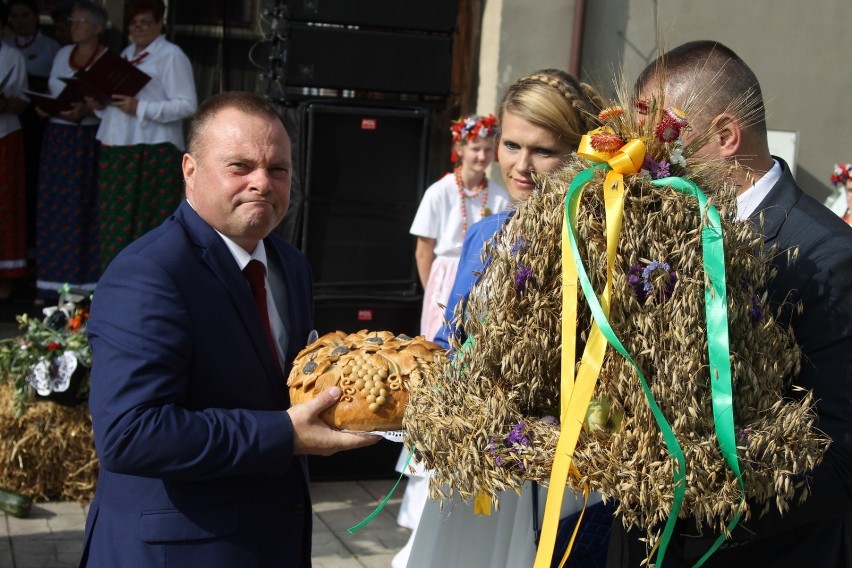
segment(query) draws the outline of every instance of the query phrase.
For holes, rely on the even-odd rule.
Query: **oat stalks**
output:
[[[560,428],[541,417],[558,416],[562,303],[560,245],[565,194],[572,179],[590,164],[578,158],[547,179],[484,250],[491,263],[470,295],[466,313],[455,314],[475,346],[458,353],[455,362],[432,367],[411,398],[404,423],[427,468],[436,470],[431,482],[432,494],[441,498],[456,493],[467,500],[480,491],[496,502],[499,490],[519,490],[525,479],[547,484]],[[720,451],[713,425],[704,306],[704,273],[701,254],[701,220],[696,200],[667,187],[653,186],[645,175],[629,176],[613,286],[610,324],[640,368],[683,449],[687,466],[687,490],[680,514],[720,532],[740,508],[742,494]],[[795,498],[807,496],[801,477],[820,462],[829,440],[814,428],[815,410],[810,392],[795,400],[784,398],[799,370],[800,354],[790,329],[777,322],[763,292],[773,271],[758,228],[735,220],[735,188],[726,183],[718,165],[709,165],[695,173],[722,217],[727,270],[730,346],[738,452],[746,494],[764,512],[773,505],[783,512]],[[573,460],[582,475],[568,484],[577,491],[587,482],[593,490],[615,499],[625,524],[647,529],[650,547],[659,536],[652,528],[667,519],[673,499],[672,464],[633,367],[610,347],[605,358],[594,398],[607,402],[610,430],[582,431]],[[599,172],[582,193],[577,219],[580,252],[594,289],[601,292],[605,281],[605,220],[602,192],[603,172]],[[657,269],[646,278],[652,290],[643,301],[629,276],[654,261],[668,263],[670,270]],[[578,358],[592,322],[585,299],[579,298]],[[674,276],[677,281],[668,295],[662,293]],[[755,513],[746,504],[744,516]]]

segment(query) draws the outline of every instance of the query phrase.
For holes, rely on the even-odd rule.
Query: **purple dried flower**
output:
[[[504,464],[504,462],[497,452],[496,449],[493,438],[489,438],[489,443],[487,447],[489,452],[495,460],[496,465],[502,467]]]
[[[655,260],[644,266],[640,265],[631,266],[628,273],[628,284],[633,288],[639,303],[644,303],[652,293],[659,301],[665,301],[670,298],[678,279],[676,272],[672,270],[668,263]]]
[[[664,159],[659,161],[657,161],[646,155],[644,159],[642,168],[648,171],[653,179],[661,179],[670,176],[670,163]]]
[[[502,442],[500,446],[495,445],[494,439],[490,437],[487,449],[494,459],[497,466],[511,465],[511,462],[506,461],[499,452],[500,449],[505,448],[504,452],[508,451],[508,455],[513,461],[515,466],[520,469],[525,469],[523,462],[512,449],[516,446],[531,446],[530,438],[525,434],[526,428],[526,423],[521,420],[512,430],[509,434]]]
[[[524,291],[528,282],[532,276],[532,272],[531,267],[521,265],[522,267],[518,274],[516,274],[515,279],[516,290],[520,292]]]
[[[521,420],[513,429],[505,440],[505,445],[508,447],[518,444],[526,446],[530,446],[530,441],[528,437],[523,435],[526,428],[526,423]]]
[[[760,298],[757,293],[752,293],[748,314],[751,320],[752,327],[756,327],[763,319],[763,312],[760,300]],[[753,286],[747,281],[743,280],[742,287],[744,291],[751,291]]]
[[[515,242],[512,246],[510,250],[513,256],[517,257],[526,247],[527,243],[524,238],[519,236]]]
[[[628,283],[634,290],[636,296],[640,303],[644,303],[647,297],[642,278],[643,267],[640,265],[632,265],[629,270]]]
[[[643,268],[638,265],[634,265],[629,268],[628,285],[635,287],[639,284]]]

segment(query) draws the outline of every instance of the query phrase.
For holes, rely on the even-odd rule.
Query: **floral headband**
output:
[[[490,114],[484,117],[476,116],[469,116],[461,118],[451,123],[450,131],[452,136],[452,142],[455,147],[455,142],[468,141],[473,141],[479,138],[491,138],[496,137],[499,133],[499,129],[496,116]],[[451,158],[454,163],[458,161],[458,156],[453,147]]]
[[[839,185],[845,184],[845,183],[852,175],[852,163],[847,163],[845,164],[835,164],[831,178],[830,177],[832,184]]]

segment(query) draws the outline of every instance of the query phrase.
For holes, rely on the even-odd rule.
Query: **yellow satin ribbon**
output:
[[[491,500],[489,495],[485,493],[481,492],[476,492],[474,499],[474,514],[477,515],[490,516],[491,512]]]
[[[611,153],[595,150],[592,145],[592,137],[597,134],[615,134],[610,127],[600,127],[582,136],[577,152],[578,155],[590,161],[598,163],[606,163],[611,169],[607,174],[604,184],[605,189],[612,188],[613,184],[619,184],[623,194],[623,175],[636,173],[640,172],[646,153],[646,145],[642,139],[631,139],[616,151]]]
[[[572,459],[583,423],[594,391],[608,343],[595,322],[584,350],[575,382],[574,369],[576,356],[578,272],[568,238],[567,220],[570,216],[567,211],[563,221],[562,242],[563,289],[561,369],[561,429],[554,458],[544,516],[541,537],[537,551],[534,568],[547,568],[551,565],[566,483],[570,471],[575,470]],[[604,184],[604,198],[606,211],[607,269],[605,288],[600,298],[601,307],[607,317],[609,316],[613,271],[623,216],[624,191],[623,174],[638,173],[644,160],[646,149],[643,140],[632,140],[613,153],[598,152],[591,147],[591,136],[605,129],[597,129],[584,136],[577,153],[590,161],[607,163],[612,170],[608,172]],[[582,520],[582,514],[559,566],[563,567],[569,555]],[[570,218],[575,218],[580,198],[574,200]]]

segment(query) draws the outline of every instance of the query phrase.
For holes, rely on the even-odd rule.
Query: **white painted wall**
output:
[[[658,45],[673,47],[689,40],[716,39],[732,48],[752,67],[761,83],[767,106],[767,124],[770,129],[798,132],[796,175],[801,187],[819,199],[828,196],[833,163],[852,161],[852,44],[850,0],[819,0],[808,2],[781,2],[772,0],[587,0],[582,61],[582,78],[606,91],[615,73],[623,68],[629,81],[660,52]],[[478,112],[493,112],[504,87],[523,74],[546,66],[569,68],[574,0],[486,0],[483,24]]]

